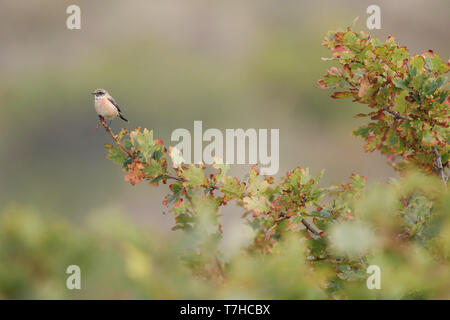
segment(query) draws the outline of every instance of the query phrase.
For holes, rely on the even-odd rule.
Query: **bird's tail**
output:
[[[119,112],[119,117],[123,120],[127,122],[129,121],[120,113]]]

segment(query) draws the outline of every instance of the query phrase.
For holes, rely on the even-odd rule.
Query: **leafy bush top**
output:
[[[153,140],[153,131],[137,128],[132,132],[122,129],[118,135],[114,134],[102,118],[100,122],[114,139],[116,145],[107,145],[108,157],[121,166],[126,173],[124,179],[134,185],[144,180],[153,185],[170,183],[169,192],[162,203],[170,208],[175,217],[175,229],[184,230],[194,244],[184,255],[184,261],[197,275],[208,279],[226,281],[233,269],[233,262],[224,260],[218,247],[223,233],[220,221],[220,208],[232,201],[243,209],[243,216],[253,231],[253,242],[245,248],[246,254],[255,257],[286,254],[287,246],[300,246],[304,262],[322,271],[316,273],[317,289],[329,297],[361,297],[368,265],[372,262],[382,264],[387,273],[400,266],[407,268],[409,256],[420,250],[423,259],[450,265],[448,239],[438,225],[445,220],[445,212],[448,208],[447,175],[449,164],[449,93],[444,75],[450,68],[438,55],[429,50],[422,55],[410,56],[406,48],[398,46],[391,36],[383,43],[362,33],[355,33],[349,27],[346,31],[330,32],[322,43],[332,51],[332,57],[327,59],[336,62],[339,67],[332,67],[318,83],[320,88],[334,88],[333,98],[353,97],[353,101],[368,105],[370,112],[356,116],[369,118],[369,123],[355,130],[353,134],[365,138],[365,151],[380,150],[400,172],[419,170],[429,176],[413,174],[398,182],[392,181],[388,188],[365,190],[365,178],[354,173],[348,183],[324,188],[317,186],[322,173],[312,177],[308,169],[298,167],[286,173],[278,182],[272,177],[261,177],[257,166],[253,166],[248,175],[242,179],[229,176],[229,167],[218,159],[211,169],[201,165],[185,165],[176,149],[167,149],[160,139]],[[417,290],[402,283],[401,296],[406,297]],[[394,286],[384,297],[396,297]],[[402,257],[392,263],[392,256]],[[436,185],[437,175],[442,183]]]
[[[354,135],[364,138],[366,142],[364,149],[368,151],[380,150],[399,169],[412,165],[428,172],[433,172],[436,168],[436,152],[440,154],[443,167],[447,166],[450,155],[449,138],[449,113],[450,99],[447,87],[448,81],[443,75],[450,70],[449,63],[444,62],[437,54],[430,50],[421,55],[410,56],[407,47],[397,45],[393,36],[383,43],[362,32],[357,34],[349,28],[345,31],[329,32],[322,44],[332,51],[332,57],[324,59],[338,62],[339,68],[332,67],[324,77],[318,81],[320,88],[332,88],[336,90],[332,97],[338,99],[350,97],[355,101],[369,106],[370,112],[357,114],[356,117],[368,117],[370,122],[354,131]]]

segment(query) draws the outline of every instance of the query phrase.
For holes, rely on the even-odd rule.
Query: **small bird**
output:
[[[97,89],[92,93],[95,98],[95,110],[98,115],[108,120],[110,120],[109,125],[114,118],[119,117],[123,120],[129,122],[123,115],[117,103],[111,95],[104,89]]]

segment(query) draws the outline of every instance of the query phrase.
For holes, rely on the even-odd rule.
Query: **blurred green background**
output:
[[[360,1],[164,1],[50,1],[0,0],[0,177],[0,211],[20,226],[29,224],[32,243],[40,225],[46,230],[48,221],[55,224],[55,236],[68,235],[54,252],[66,252],[66,256],[58,255],[58,266],[73,264],[73,260],[90,261],[89,254],[95,253],[85,249],[103,245],[95,228],[87,232],[90,224],[103,229],[108,225],[129,232],[139,224],[157,246],[167,237],[174,237],[178,234],[170,231],[173,219],[162,205],[165,188],[150,188],[144,184],[133,187],[123,181],[123,175],[113,163],[105,159],[104,143],[110,143],[110,137],[101,129],[94,131],[97,120],[90,92],[99,87],[105,88],[116,98],[130,122],[124,126],[131,129],[137,126],[153,128],[155,135],[170,145],[170,133],[177,128],[193,129],[193,120],[203,120],[203,128],[280,128],[280,175],[299,164],[316,172],[326,168],[323,184],[340,183],[354,171],[367,177],[369,184],[396,175],[380,154],[364,154],[361,141],[349,136],[360,120],[351,117],[365,106],[329,98],[331,92],[317,89],[316,82],[331,65],[319,59],[329,54],[320,43],[328,30],[347,27],[356,16],[361,17],[354,28],[383,39],[392,34],[415,55],[431,48],[446,60],[450,47],[448,40],[450,2],[444,0]],[[45,288],[32,293],[23,278],[0,274],[0,281],[11,281],[0,289],[0,297],[72,297],[56,278],[49,280]],[[126,274],[109,269],[100,271],[99,285],[88,296],[122,298],[142,296],[134,290],[127,291]],[[81,30],[67,30],[65,9],[72,3],[81,6]],[[380,4],[382,29],[369,31],[366,27],[366,8],[372,4]],[[240,211],[224,210],[224,241],[231,241],[233,227],[240,223]],[[16,262],[19,272],[21,264],[52,257],[53,249],[41,254],[32,249]],[[120,257],[108,241],[101,264],[113,267]],[[139,256],[128,244],[122,242],[117,249]],[[241,177],[249,167],[235,165],[232,170]],[[101,292],[102,284],[113,284],[119,289]],[[124,124],[116,120],[112,125],[116,131]],[[65,282],[64,269],[54,267]]]

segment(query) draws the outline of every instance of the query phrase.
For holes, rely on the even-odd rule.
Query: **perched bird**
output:
[[[97,89],[92,93],[95,98],[95,110],[99,116],[111,121],[115,118],[118,117],[127,122],[128,121],[123,115],[117,103],[111,95],[104,89]]]

